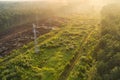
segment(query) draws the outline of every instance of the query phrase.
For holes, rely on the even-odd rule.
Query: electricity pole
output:
[[[36,26],[37,25],[33,24],[33,30],[34,36],[34,40],[35,48],[34,46],[35,50],[35,53],[39,53],[39,50],[37,45],[38,45],[37,39],[37,35]]]

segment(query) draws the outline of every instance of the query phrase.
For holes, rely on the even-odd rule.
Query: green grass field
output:
[[[120,8],[119,3],[109,4],[105,1],[100,1],[100,3],[96,1],[80,0],[79,1],[75,0],[65,0],[65,5],[64,3],[59,3],[59,0],[52,0],[53,2],[47,0],[38,2],[27,2],[29,3],[21,2],[12,2],[14,3],[4,2],[4,1],[0,3],[0,33],[6,31],[10,40],[8,37],[1,33],[2,38],[0,44],[1,45],[0,52],[0,80],[120,80],[120,13]],[[25,26],[28,24],[32,27],[32,23],[35,23],[39,26],[44,25],[50,27],[54,27],[55,29],[43,35],[37,37],[38,44],[37,45],[39,52],[35,54],[35,48],[34,41],[26,44],[19,48],[15,47],[14,50],[9,53],[9,48],[7,49],[2,43],[10,42],[12,44],[10,39],[16,40],[17,38],[15,36],[9,36],[9,30],[15,32],[11,34],[15,34],[21,25],[23,28],[19,31],[21,32],[24,28],[29,29]],[[14,45],[7,44],[7,46],[10,47]],[[3,52],[8,50],[8,54]],[[30,34],[32,36],[32,29]],[[60,0],[60,2],[64,1],[64,0]],[[33,40],[32,37],[29,39]],[[6,40],[6,42],[3,41]],[[113,0],[108,0],[111,1]],[[28,33],[29,35],[29,30]],[[23,37],[18,37],[19,38]],[[19,44],[19,39],[18,41]],[[5,40],[4,37],[5,36]]]
[[[66,80],[67,80],[67,77],[73,80],[72,78],[76,78],[75,76],[73,77],[71,75],[76,73],[73,72],[79,69],[76,69],[76,68],[78,64],[83,65],[79,62],[82,61],[79,59],[86,57],[87,57],[91,59],[90,53],[91,54],[92,48],[96,45],[95,42],[91,44],[91,42],[95,40],[97,38],[96,34],[100,34],[98,32],[98,25],[97,27],[98,21],[95,20],[94,24],[93,21],[87,20],[82,23],[83,21],[78,19],[72,19],[68,22],[71,24],[66,24],[66,26],[63,26],[63,27],[56,30],[54,30],[38,38],[38,40],[39,44],[38,44],[40,52],[37,55],[34,51],[34,46],[33,42],[32,42],[27,45],[25,45],[21,48],[17,50],[15,50],[8,56],[0,60],[0,65],[1,63],[0,70],[0,77],[2,80],[6,80],[11,79],[16,80],[41,80],[39,79],[46,80],[57,80],[63,77],[65,75],[61,75],[66,71],[65,67],[69,65],[73,68],[72,69],[71,71],[67,71]],[[75,58],[77,59],[77,63],[76,60],[72,62],[70,61],[74,59]],[[77,58],[76,57],[77,54],[82,55]],[[82,49],[85,47],[85,50]],[[71,64],[75,63],[74,64],[74,65]],[[88,65],[87,62],[86,64]],[[87,48],[86,46],[87,44]],[[90,54],[87,54],[88,53]]]

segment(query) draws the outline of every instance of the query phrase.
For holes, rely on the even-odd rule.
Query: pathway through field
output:
[[[74,68],[75,64],[79,61],[81,54],[83,51],[83,47],[87,42],[91,36],[94,31],[95,29],[96,31],[96,27],[90,31],[91,32],[87,34],[89,35],[85,36],[85,39],[84,37],[83,42],[80,47],[79,52],[77,51],[74,58],[71,60],[70,59],[70,64],[65,67],[64,70],[61,75],[60,75],[58,80],[67,80],[68,77],[71,72]]]

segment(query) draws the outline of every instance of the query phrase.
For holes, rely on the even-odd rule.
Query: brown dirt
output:
[[[28,42],[33,41],[33,36],[32,23],[33,23],[35,22],[32,22],[28,23],[21,25],[10,28],[7,30],[3,32],[0,32],[0,57],[4,56],[8,54],[13,50],[19,48],[25,44],[30,43]],[[44,24],[45,26],[52,27],[57,27],[61,25],[62,24],[66,23],[67,21],[66,19],[58,17],[52,17],[46,20],[42,20],[38,22],[38,24],[39,26]],[[37,36],[39,36],[49,32],[51,30],[49,29],[39,28],[36,30],[40,33],[37,33]]]
[[[28,42],[33,41],[33,37],[32,24],[27,24],[23,25],[11,28],[10,29],[0,33],[0,56],[5,56],[5,55],[10,53],[11,51],[20,47],[24,45],[25,44],[30,43]],[[51,29],[46,29],[40,28],[36,30],[39,32],[37,35],[38,36],[42,35],[49,32],[50,30]]]

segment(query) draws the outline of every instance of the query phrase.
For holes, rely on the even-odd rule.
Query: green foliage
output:
[[[38,23],[48,22],[47,24],[48,24],[53,25],[56,24],[56,26],[59,25],[59,27],[61,22],[63,26],[64,24],[65,19],[63,22],[62,18],[59,22],[59,20],[54,20],[54,23],[52,24],[51,23],[51,21],[53,21],[53,19],[51,19],[51,17],[54,18],[52,17],[58,14],[54,11],[58,10],[54,7],[56,9],[52,9],[53,6],[50,3],[44,4],[44,2],[33,2],[35,3],[29,2],[9,2],[5,1],[7,2],[1,2],[0,5],[0,32],[11,29],[13,27],[15,27],[23,25],[29,25],[29,26],[33,24],[31,23],[36,23],[36,16],[38,20]],[[43,4],[50,7],[49,8],[48,10],[48,7],[43,6]]]
[[[66,24],[68,25],[63,27],[62,28],[55,31],[51,31],[51,32],[42,36],[38,38],[38,46],[40,50],[41,51],[37,54],[34,53],[34,46],[33,42],[29,43],[30,44],[25,45],[19,49],[12,52],[11,51],[11,55],[5,57],[0,63],[1,64],[0,69],[0,79],[3,80],[5,79],[21,80],[58,80],[58,79],[60,75],[64,70],[64,68],[68,65],[70,65],[70,60],[74,58],[76,54],[76,52],[79,52],[79,47],[80,49],[82,43],[84,40],[85,36],[87,36],[88,32],[89,32],[95,27],[91,27],[86,25],[86,27],[82,26],[75,27],[70,25],[71,24]],[[92,61],[90,56],[83,56],[80,61],[83,63],[80,65],[78,65],[78,72],[81,77],[79,78],[81,79],[85,78],[87,75],[85,74],[88,69],[89,66]],[[73,23],[72,24],[77,24],[75,23],[77,22]],[[82,32],[81,29],[81,28],[83,28]],[[72,29],[74,28],[74,30]],[[83,73],[80,73],[81,72]],[[77,77],[77,74],[76,75]]]
[[[102,24],[101,31],[101,36],[98,44],[95,51],[97,50],[97,52],[94,52],[93,58],[96,60],[95,66],[94,66],[96,71],[92,77],[91,76],[90,80],[119,80],[120,78],[119,70],[120,66],[119,59],[120,61],[120,48],[119,50],[120,46],[120,25],[119,27],[120,15],[118,14],[120,11],[120,9],[118,4],[113,4],[106,6],[102,11],[102,19],[101,26]],[[113,11],[114,9],[114,13]]]
[[[79,18],[71,18],[68,23],[61,28],[57,30],[54,30],[38,38],[38,47],[40,51],[38,54],[35,54],[34,49],[34,43],[32,42],[26,45],[25,45],[19,49],[12,51],[11,54],[3,58],[0,58],[0,80],[59,80],[62,73],[62,72],[66,71],[68,74],[64,80],[119,80],[120,78],[120,49],[120,44],[119,39],[120,33],[119,28],[120,28],[118,23],[120,19],[117,17],[119,19],[114,18],[110,16],[111,15],[107,16],[106,17],[107,13],[102,13],[105,14],[103,19],[102,20],[102,27],[98,26],[98,20],[85,20],[79,22]],[[71,71],[66,70],[66,66],[70,67]],[[5,19],[8,19],[9,17],[4,16]],[[27,14],[27,11],[22,13]],[[86,22],[82,25],[81,22]],[[110,20],[110,24],[108,23]],[[17,15],[16,12],[15,15]]]

